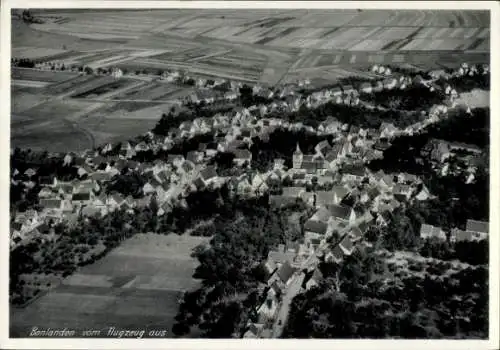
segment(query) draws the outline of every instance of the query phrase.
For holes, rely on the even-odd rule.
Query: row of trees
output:
[[[438,90],[430,91],[430,89],[422,85],[412,85],[403,90],[400,89],[386,90],[378,92],[369,93],[362,93],[360,98],[370,102],[384,107],[384,108],[401,110],[414,111],[429,110],[429,108],[436,104],[440,104],[444,99],[444,93]]]

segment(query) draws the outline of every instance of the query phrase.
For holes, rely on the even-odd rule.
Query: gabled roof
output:
[[[45,208],[55,209],[59,209],[61,206],[62,201],[59,199],[40,199],[39,203],[40,205],[41,206]]]
[[[345,249],[347,251],[351,251],[354,247],[354,246],[349,236],[347,234],[342,240],[339,245],[340,247]]]
[[[201,170],[200,174],[203,180],[208,180],[217,177],[217,173],[214,166],[207,166],[207,167],[202,170]]]
[[[200,153],[196,151],[189,151],[186,156],[186,160],[188,160],[194,163],[197,163],[200,155]]]
[[[190,172],[194,170],[195,166],[192,162],[186,160],[186,162],[185,160],[181,166],[182,168],[185,172]]]
[[[277,273],[282,282],[285,283],[288,281],[295,271],[291,266],[289,262],[287,261],[286,260],[278,270]]]
[[[473,239],[472,231],[464,231],[457,228],[455,228],[451,230],[451,234],[450,235],[451,237],[455,237],[456,241],[471,240]]]
[[[88,192],[83,192],[81,193],[74,193],[72,196],[72,200],[84,201],[89,200],[90,200],[90,193]]]
[[[484,233],[488,233],[489,231],[489,222],[473,220],[469,219],[467,222],[466,227],[466,231],[477,232]]]
[[[331,217],[331,213],[330,212],[326,207],[322,206],[315,212],[314,217],[317,221],[327,223],[330,217]]]
[[[40,185],[52,185],[54,182],[55,176],[53,175],[49,175],[47,176],[40,176],[38,180],[38,181]]]
[[[91,174],[90,173],[90,178],[96,181],[109,181],[112,177],[113,176],[109,173],[105,172],[96,172]]]
[[[334,247],[331,252],[334,258],[338,260],[341,260],[343,258],[344,254],[342,250],[339,245],[338,245]]]
[[[359,227],[356,226],[352,228],[350,232],[351,237],[355,238],[353,239],[358,239],[362,238],[363,234]]]
[[[339,198],[342,199],[347,196],[349,192],[345,187],[338,185],[337,185],[332,188],[332,192]]]
[[[347,167],[346,166],[343,170],[343,173],[357,176],[361,177],[365,175],[365,169],[363,166],[359,165],[355,165]]]
[[[323,140],[317,144],[319,151],[323,152],[329,150],[331,147],[328,141],[327,140]]]
[[[323,235],[326,233],[328,227],[326,223],[318,221],[312,220],[307,220],[304,226],[304,230],[316,233]]]
[[[350,215],[351,215],[352,208],[342,205],[337,205],[333,204],[331,205],[327,205],[327,207],[330,211],[331,215],[336,218],[347,220],[348,220]]]
[[[236,160],[237,159],[242,159],[249,160],[252,158],[252,154],[249,150],[245,149],[236,149],[232,150],[232,152],[234,155]]]
[[[420,233],[421,236],[425,235],[428,236],[439,236],[440,232],[441,232],[441,228],[426,224],[422,224],[421,226]]]
[[[282,196],[287,197],[292,197],[297,198],[304,189],[305,188],[299,187],[283,187],[282,190],[283,191]]]
[[[330,204],[333,204],[335,192],[333,191],[316,191],[316,205],[318,206]]]

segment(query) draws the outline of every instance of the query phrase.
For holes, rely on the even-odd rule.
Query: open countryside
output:
[[[43,22],[28,25],[16,16],[12,23],[12,57],[37,61],[38,72],[15,69],[12,74],[12,123],[23,120],[23,128],[11,136],[14,145],[36,149],[79,151],[110,141],[119,141],[152,128],[151,117],[158,118],[162,113],[152,116],[149,106],[156,106],[165,113],[170,107],[169,101],[189,94],[189,86],[164,84],[156,88],[157,73],[168,69],[181,70],[194,77],[229,79],[246,83],[260,83],[272,86],[307,78],[319,86],[350,76],[374,78],[366,69],[374,64],[405,65],[421,69],[449,68],[458,62],[486,63],[484,53],[489,51],[489,19],[484,12],[444,11],[440,13],[429,11],[375,11],[339,10],[333,15],[317,10],[255,10],[247,14],[237,10],[203,10],[194,14],[186,10],[103,11],[52,12],[48,10],[32,10]],[[90,67],[94,70],[118,68],[126,72],[122,81],[110,83],[101,77],[74,78],[67,72],[72,66]],[[89,99],[89,103],[64,103],[72,106],[59,117],[60,102],[42,104],[27,111],[20,111],[18,100],[76,100]],[[137,101],[134,114],[120,108],[119,100]],[[64,138],[64,144],[44,141],[51,135]],[[100,109],[112,114],[113,118],[101,118]],[[39,71],[54,66],[58,71]]]

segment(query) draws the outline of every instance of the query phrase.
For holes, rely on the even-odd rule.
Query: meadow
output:
[[[108,327],[146,329],[165,329],[170,336],[178,306],[178,301],[184,291],[191,290],[197,287],[199,282],[191,277],[197,264],[197,260],[189,256],[195,246],[208,242],[208,238],[175,235],[139,234],[122,243],[119,247],[97,262],[79,269],[75,274],[63,280],[62,284],[41,297],[23,309],[11,308],[11,336],[25,336],[34,327],[71,328],[80,330],[89,328],[100,329],[105,333]]]

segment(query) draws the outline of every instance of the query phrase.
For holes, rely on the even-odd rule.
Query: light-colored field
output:
[[[464,104],[473,108],[481,108],[490,106],[490,93],[491,92],[479,89],[475,89],[471,91],[466,93],[461,93],[459,97],[456,102],[460,105],[460,104]]]
[[[15,79],[17,80],[12,80],[11,83],[14,86],[28,87],[39,88],[44,87],[50,84],[51,83],[41,81],[29,80],[21,80]]]
[[[25,336],[33,326],[59,328],[65,327],[79,329],[94,327],[103,330],[107,327],[149,329],[166,329],[170,335],[172,326],[182,292],[196,287],[199,283],[191,277],[197,264],[196,260],[190,257],[193,248],[200,244],[209,242],[207,238],[172,235],[139,234],[124,242],[102,260],[82,268],[72,276],[63,281],[63,284],[23,309],[11,309],[11,336]]]

